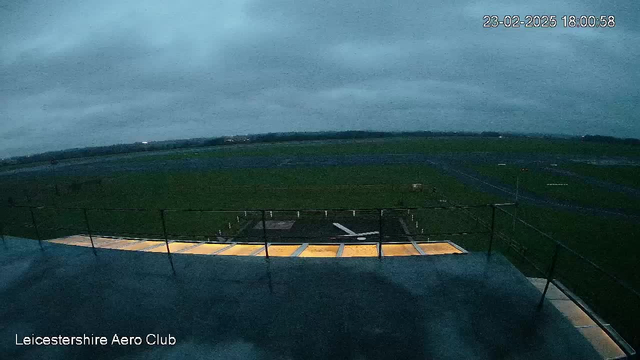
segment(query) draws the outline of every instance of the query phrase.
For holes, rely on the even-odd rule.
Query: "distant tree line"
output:
[[[430,131],[395,132],[357,131],[341,131],[339,132],[290,132],[259,134],[243,136],[233,136],[209,138],[200,138],[151,142],[147,143],[119,144],[107,146],[79,148],[47,152],[34,155],[17,157],[0,161],[0,166],[6,165],[42,162],[50,162],[54,164],[61,160],[77,158],[100,156],[140,152],[229,145],[240,143],[272,143],[298,141],[356,139],[404,137],[501,137],[501,133],[492,131],[482,132],[460,132],[446,131],[442,132]],[[588,135],[581,138],[585,142],[621,143],[636,145],[640,144],[640,139],[622,139],[608,136]],[[509,137],[523,136],[527,135],[509,133]]]

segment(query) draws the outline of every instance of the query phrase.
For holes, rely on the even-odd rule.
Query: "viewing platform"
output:
[[[500,254],[468,253],[461,251],[458,255],[359,257],[340,259],[334,256],[317,258],[244,256],[210,256],[176,253],[171,256],[173,268],[167,265],[167,256],[151,251],[152,240],[135,240],[140,246],[139,252],[99,248],[96,256],[84,246],[67,246],[50,241],[42,242],[42,251],[36,241],[8,237],[0,257],[0,269],[4,275],[0,284],[2,353],[11,358],[37,358],[62,359],[74,357],[105,359],[126,355],[129,359],[152,359],[174,357],[293,359],[357,358],[376,359],[604,359],[602,350],[591,344],[574,322],[548,300],[539,308],[540,292],[533,283]],[[58,347],[55,352],[46,347],[19,347],[12,343],[15,336],[44,335],[81,335],[85,333],[110,337],[116,334],[136,337],[154,333],[176,337],[175,346],[141,346],[133,348],[118,346]],[[77,237],[78,245],[85,240]]]

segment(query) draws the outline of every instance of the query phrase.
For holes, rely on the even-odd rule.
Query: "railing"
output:
[[[2,221],[13,228],[8,231],[39,239],[52,238],[81,233],[87,233],[93,242],[93,234],[118,236],[161,237],[165,239],[190,240],[218,241],[232,238],[235,243],[251,243],[260,242],[265,244],[276,241],[293,242],[310,242],[319,241],[327,244],[328,234],[314,234],[315,229],[294,235],[278,234],[267,231],[266,221],[277,220],[330,220],[341,221],[353,218],[360,220],[368,220],[367,226],[372,227],[366,232],[377,231],[377,236],[373,236],[373,241],[379,244],[393,240],[426,239],[441,236],[487,236],[491,233],[475,220],[471,220],[460,211],[480,210],[494,207],[493,203],[480,205],[465,205],[368,209],[349,208],[315,209],[276,209],[272,210],[258,209],[235,210],[221,209],[166,209],[120,208],[58,207],[38,206],[15,206],[11,208],[15,213],[13,217]],[[440,211],[457,211],[458,221],[446,227],[425,212]],[[246,231],[245,226],[253,222],[262,222],[261,233]],[[401,221],[402,227],[398,226],[397,220]],[[468,227],[460,229],[459,225]]]
[[[546,283],[538,306],[543,306],[547,290],[552,283],[562,289],[567,289],[581,298],[577,303],[597,324],[605,324],[601,328],[617,343],[629,358],[636,358],[633,347],[637,348],[640,344],[640,327],[638,323],[640,319],[640,292],[623,280],[607,271],[604,268],[533,225],[514,215],[500,206],[495,206],[501,216],[492,222],[495,236],[501,239],[506,248],[501,252],[511,258],[524,274],[545,277]],[[595,315],[596,313],[604,317],[609,323]],[[621,333],[627,342],[623,341],[617,331]]]
[[[592,308],[607,319],[635,347],[640,346],[638,319],[640,315],[640,293],[626,282],[541,230],[506,210],[517,205],[512,203],[499,204],[457,205],[418,207],[366,209],[253,209],[239,210],[217,209],[168,209],[17,206],[10,208],[9,216],[0,222],[0,236],[11,233],[36,238],[42,244],[42,239],[84,233],[90,238],[93,252],[97,254],[94,239],[95,235],[156,238],[164,240],[170,262],[174,269],[169,240],[225,242],[263,244],[265,257],[269,259],[269,243],[332,243],[335,237],[311,227],[309,231],[290,235],[278,234],[267,227],[269,221],[295,221],[313,224],[354,221],[364,223],[366,232],[378,234],[367,236],[367,243],[377,245],[378,258],[382,256],[382,246],[387,243],[444,240],[451,240],[471,251],[486,251],[489,256],[497,249],[506,256],[527,276],[538,276],[546,278],[547,282],[539,304],[543,305],[547,289],[551,283],[567,288],[582,298]],[[603,330],[614,338],[619,337],[612,327],[604,326]],[[634,349],[622,348],[630,357]]]

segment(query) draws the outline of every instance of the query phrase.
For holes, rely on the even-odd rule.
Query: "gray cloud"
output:
[[[167,1],[54,1],[0,2],[0,157],[67,148],[137,141],[278,131],[367,129],[376,130],[491,130],[580,134],[588,133],[640,137],[640,71],[636,62],[640,55],[639,29],[640,8],[635,1],[544,1],[533,4],[523,1],[414,1],[401,4],[367,0],[351,2],[320,0],[231,1],[178,3]],[[616,15],[617,27],[610,29],[516,29],[482,29],[483,14],[573,14]]]

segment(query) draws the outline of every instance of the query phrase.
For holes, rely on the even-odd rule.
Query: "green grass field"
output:
[[[521,166],[509,165],[504,166],[490,165],[475,165],[471,167],[482,175],[494,178],[505,184],[509,185],[515,189],[518,174],[520,174],[519,185],[521,190],[526,190],[541,195],[560,200],[565,200],[586,206],[596,206],[605,208],[624,209],[640,212],[640,202],[634,201],[623,193],[613,191],[594,185],[582,182],[579,178],[548,172],[538,168],[530,168],[525,172],[521,172]],[[605,179],[609,169],[600,167],[600,169],[589,168],[589,171],[583,171],[594,177]],[[632,172],[618,171],[630,179]],[[612,175],[614,179],[628,179],[625,177]],[[560,164],[557,169],[565,169],[565,164]],[[567,184],[567,186],[556,186],[547,184]]]
[[[121,231],[161,233],[157,209],[214,209],[227,210],[250,209],[341,208],[381,208],[435,206],[454,203],[465,204],[480,204],[513,200],[478,192],[429,166],[363,166],[289,169],[253,169],[184,173],[156,173],[122,174],[104,179],[102,186],[94,185],[77,192],[63,191],[62,196],[56,196],[51,180],[1,184],[0,188],[4,194],[12,193],[19,204],[96,208],[145,208],[147,212],[131,212],[125,216],[117,212],[90,212],[94,228]],[[535,207],[524,207],[518,215],[594,259],[612,271],[630,274],[632,261],[620,261],[618,257],[601,256],[608,247],[612,253],[619,249],[622,254],[638,250],[634,239],[640,232],[636,223],[615,219],[606,219]],[[228,234],[228,222],[237,223],[236,214],[225,215],[218,221],[211,215],[206,221],[186,220],[184,214],[172,214],[168,217],[171,233],[217,233],[218,229]],[[84,229],[84,221],[79,213],[36,210],[37,215],[47,224],[81,225],[78,229]],[[448,216],[425,214],[422,221],[426,228],[442,229],[461,216],[459,212]],[[21,223],[30,223],[30,214],[25,210],[12,209],[13,217],[19,218]],[[83,181],[88,178],[60,177],[56,181],[63,190],[73,181]],[[411,192],[411,183],[424,183],[424,192]],[[486,221],[489,217],[488,211],[481,215]],[[635,276],[629,276],[629,281],[637,281]],[[435,186],[436,194],[430,191]]]
[[[389,166],[318,167],[269,169],[242,169],[219,171],[115,173],[102,179],[102,184],[85,186],[77,191],[70,190],[71,183],[95,179],[91,177],[56,176],[18,180],[11,177],[0,177],[0,200],[5,205],[9,196],[19,205],[92,208],[143,208],[149,210],[124,212],[89,210],[88,215],[94,232],[121,234],[149,234],[158,237],[163,233],[158,209],[214,209],[218,210],[324,208],[393,208],[507,202],[513,199],[479,192],[430,166],[422,165],[394,165]],[[635,147],[536,139],[455,139],[399,139],[333,144],[282,144],[206,149],[190,152],[129,158],[123,161],[176,160],[207,156],[254,156],[377,153],[425,153],[482,151],[526,154],[542,152],[561,154],[624,156],[640,158],[640,150]],[[639,253],[640,223],[620,218],[604,218],[534,206],[521,205],[518,216],[546,232],[638,289],[640,285],[634,254]],[[556,275],[627,336],[638,330],[625,317],[640,318],[640,308],[624,290],[569,253],[561,253]],[[530,170],[521,179],[522,189],[547,196],[580,204],[640,210],[640,205],[622,194],[596,188],[565,176]],[[542,276],[521,257],[523,253],[538,268],[547,270],[554,248],[553,243],[518,223],[514,230],[512,218],[498,211],[496,218],[496,231],[510,240],[496,240],[495,246],[527,275]],[[247,218],[256,218],[259,213],[233,212],[166,212],[167,231],[175,238],[182,237],[214,240],[217,235],[232,236],[238,232]],[[422,210],[406,215],[411,231],[418,235],[425,233],[486,231],[491,218],[490,207],[470,210]],[[41,237],[52,238],[86,231],[83,211],[78,210],[35,209]],[[28,209],[8,208],[3,205],[0,210],[4,233],[35,238]],[[636,168],[620,167],[610,171],[591,165],[569,164],[567,170],[631,186],[638,172]],[[451,240],[472,251],[486,251],[489,237],[486,233],[453,237],[435,236],[430,240]],[[513,185],[518,167],[474,164],[473,168],[483,174]],[[568,182],[571,187],[547,187],[551,182]],[[422,192],[411,191],[414,183],[425,184]],[[618,311],[621,303],[629,310],[623,315]],[[54,183],[58,185],[61,194],[56,196]]]
[[[564,164],[564,167],[568,170],[581,175],[589,176],[603,180],[637,188],[640,188],[640,166],[600,166],[589,164],[574,163],[570,164]]]

